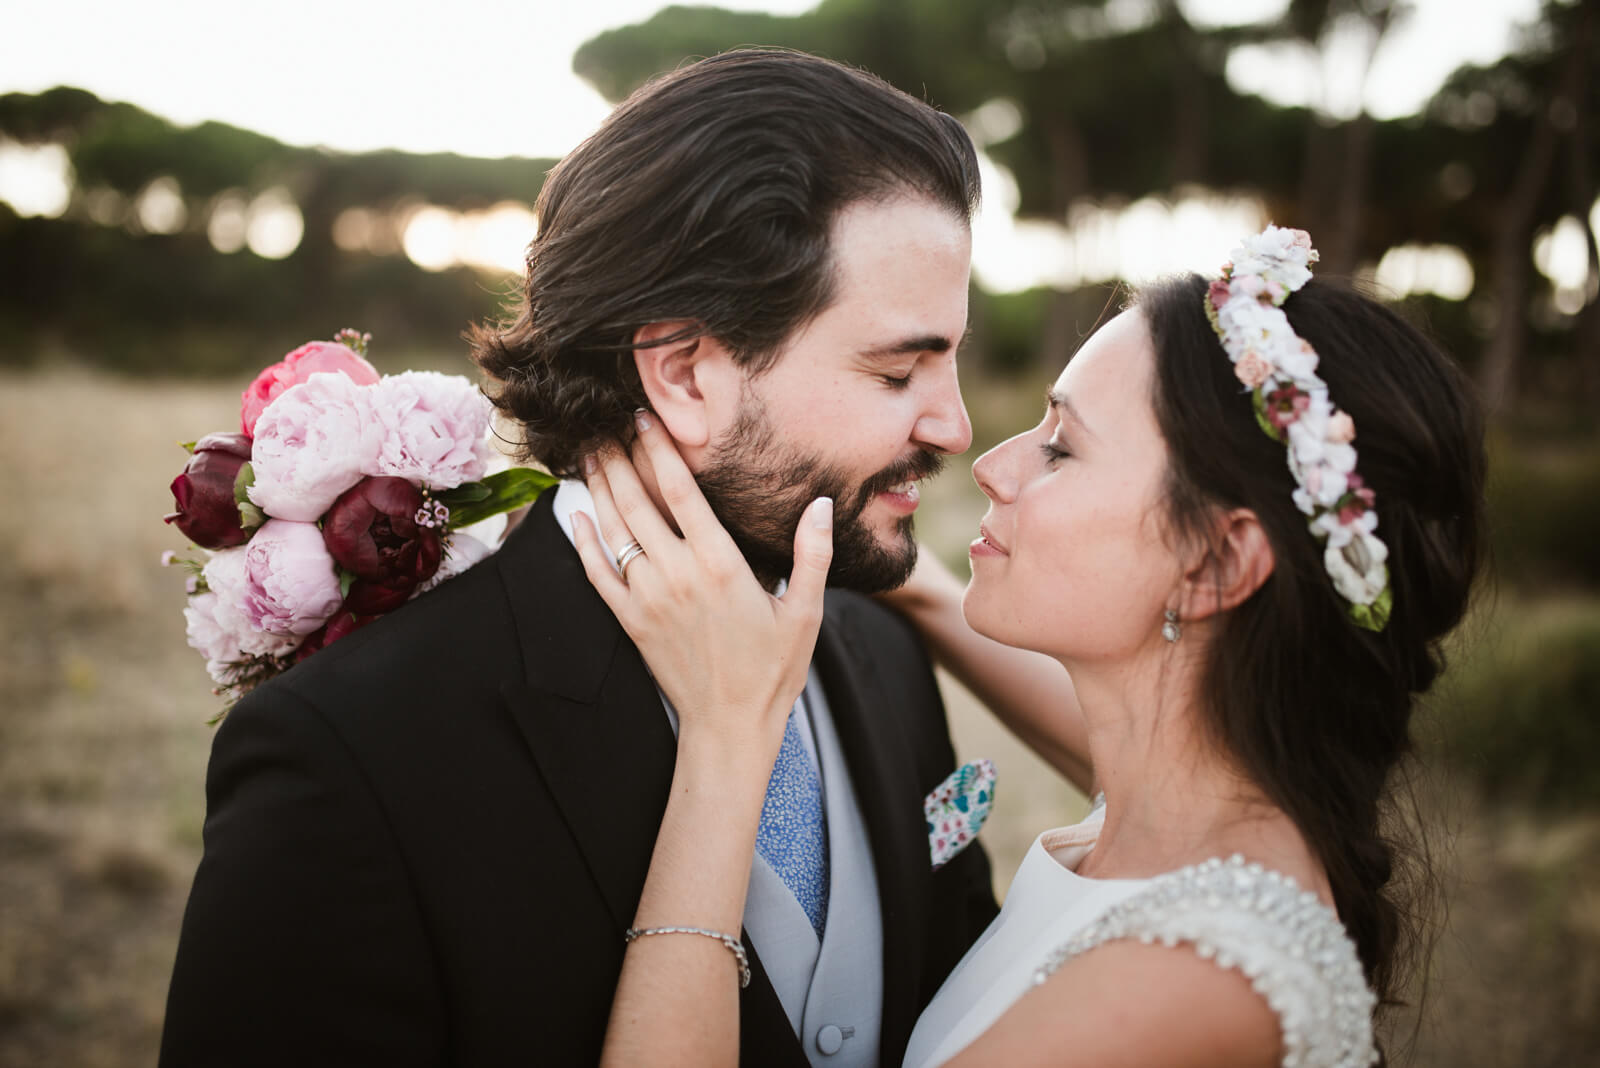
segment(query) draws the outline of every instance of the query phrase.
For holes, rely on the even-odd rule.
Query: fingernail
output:
[[[833,515],[833,500],[828,497],[819,497],[812,506],[812,523],[815,528],[821,530],[831,530]]]
[[[643,408],[638,408],[635,412],[636,423],[640,431],[647,431],[652,428],[653,423],[647,410]]]
[[[586,475],[594,475],[596,468],[596,458],[592,453],[584,456],[583,463],[584,470]]]

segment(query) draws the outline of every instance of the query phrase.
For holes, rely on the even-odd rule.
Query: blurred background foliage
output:
[[[1077,258],[1026,289],[974,286],[963,380],[980,450],[1035,420],[1040,390],[1117,297],[1127,259],[1090,263],[1086,249],[1116,243],[1116,218],[1211,205],[1311,230],[1324,256],[1320,271],[1369,281],[1430,329],[1476,378],[1492,413],[1490,505],[1494,576],[1471,623],[1452,641],[1453,667],[1426,707],[1424,741],[1459,788],[1462,945],[1441,949],[1441,974],[1473,977],[1441,997],[1451,1018],[1494,1018],[1495,1036],[1444,1020],[1419,1059],[1428,1064],[1568,1064],[1600,1039],[1600,477],[1600,151],[1600,1],[1544,0],[1503,58],[1457,70],[1417,114],[1382,120],[1353,105],[1283,106],[1235,86],[1228,63],[1241,49],[1275,47],[1320,70],[1336,45],[1358,59],[1342,72],[1344,98],[1358,102],[1371,54],[1407,11],[1397,0],[1293,0],[1275,17],[1220,28],[1191,22],[1179,0],[824,0],[796,17],[677,6],[590,39],[573,57],[574,69],[611,101],[691,58],[746,44],[791,46],[860,65],[963,119],[993,168],[986,193]],[[462,329],[499,314],[515,283],[548,160],[307,149],[214,121],[188,127],[72,87],[0,96],[0,148],[57,168],[63,195],[45,210],[0,205],[0,456],[14,500],[50,499],[66,521],[43,533],[17,509],[2,517],[0,703],[20,711],[0,724],[0,794],[36,815],[0,823],[0,906],[21,895],[35,921],[0,925],[0,1062],[120,1064],[159,1035],[160,993],[100,989],[66,964],[112,951],[140,958],[116,966],[163,983],[198,835],[208,698],[182,639],[176,582],[144,565],[172,541],[151,517],[179,458],[160,449],[228,417],[229,393],[290,347],[349,325],[374,332],[380,369],[427,366],[464,370]],[[65,876],[50,841],[66,807],[99,803],[103,822],[112,803],[162,812],[161,845],[131,841],[123,828],[74,837]],[[67,465],[86,427],[112,427],[123,448],[109,461],[143,496],[111,490],[101,511],[60,490],[92,476]],[[918,530],[955,563],[982,505],[955,474],[933,485]],[[102,916],[112,949],[81,932],[75,957],[34,936],[67,915]],[[101,707],[168,741],[155,763],[94,718]],[[137,1022],[61,1055],[50,1043],[118,1013]],[[115,543],[139,546],[140,560],[99,560],[108,513],[126,514]],[[65,389],[75,398],[70,420],[48,415]],[[1537,916],[1546,937],[1531,946],[1523,915]],[[173,670],[160,684],[118,673]]]

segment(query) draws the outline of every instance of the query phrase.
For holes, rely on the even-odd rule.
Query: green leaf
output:
[[[180,447],[190,454],[194,453],[195,448],[198,439],[179,443]]]
[[[336,572],[339,580],[339,584],[341,599],[347,598],[356,576],[351,572],[342,567],[336,565]]]
[[[1370,605],[1350,604],[1348,611],[1349,618],[1360,627],[1376,632],[1381,632],[1385,627],[1392,612],[1393,598],[1391,585],[1387,584],[1378,598]]]
[[[475,485],[486,487],[489,492],[480,499],[464,502],[459,505],[450,505],[444,494],[436,494],[452,509],[447,526],[453,530],[474,524],[492,516],[516,509],[532,502],[545,490],[560,481],[547,473],[528,468],[512,468],[491,475]]]
[[[485,500],[491,495],[492,490],[484,481],[464,483],[452,489],[434,492],[430,494],[437,500],[452,508]]]
[[[1267,417],[1266,410],[1267,405],[1264,390],[1258,389],[1252,392],[1254,414],[1257,422],[1261,429],[1270,437],[1282,443],[1287,443],[1286,433],[1273,425]]]
[[[241,527],[247,530],[252,530],[262,525],[266,520],[266,514],[248,497],[248,490],[254,481],[253,466],[246,461],[240,468],[235,479],[233,490],[240,517]]]

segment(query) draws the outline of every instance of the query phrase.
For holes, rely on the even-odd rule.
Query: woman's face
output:
[[[1135,309],[1117,316],[1083,345],[1051,388],[1043,422],[987,452],[973,466],[974,477],[991,504],[970,552],[973,577],[964,599],[965,616],[977,631],[1004,643],[1045,652],[1073,662],[1116,660],[1158,641],[1163,610],[1175,602],[1182,568],[1164,533],[1164,481],[1168,455],[1151,403],[1154,351],[1142,314]]]

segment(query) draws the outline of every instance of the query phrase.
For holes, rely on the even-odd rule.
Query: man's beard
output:
[[[770,588],[793,570],[794,536],[806,507],[820,495],[834,500],[833,553],[828,585],[869,593],[891,590],[905,583],[917,561],[917,548],[911,515],[898,520],[890,544],[884,545],[860,519],[875,495],[901,483],[937,475],[944,465],[944,456],[924,449],[872,476],[852,493],[848,476],[836,466],[780,445],[760,401],[747,392],[734,426],[714,449],[696,481],[760,582]]]

